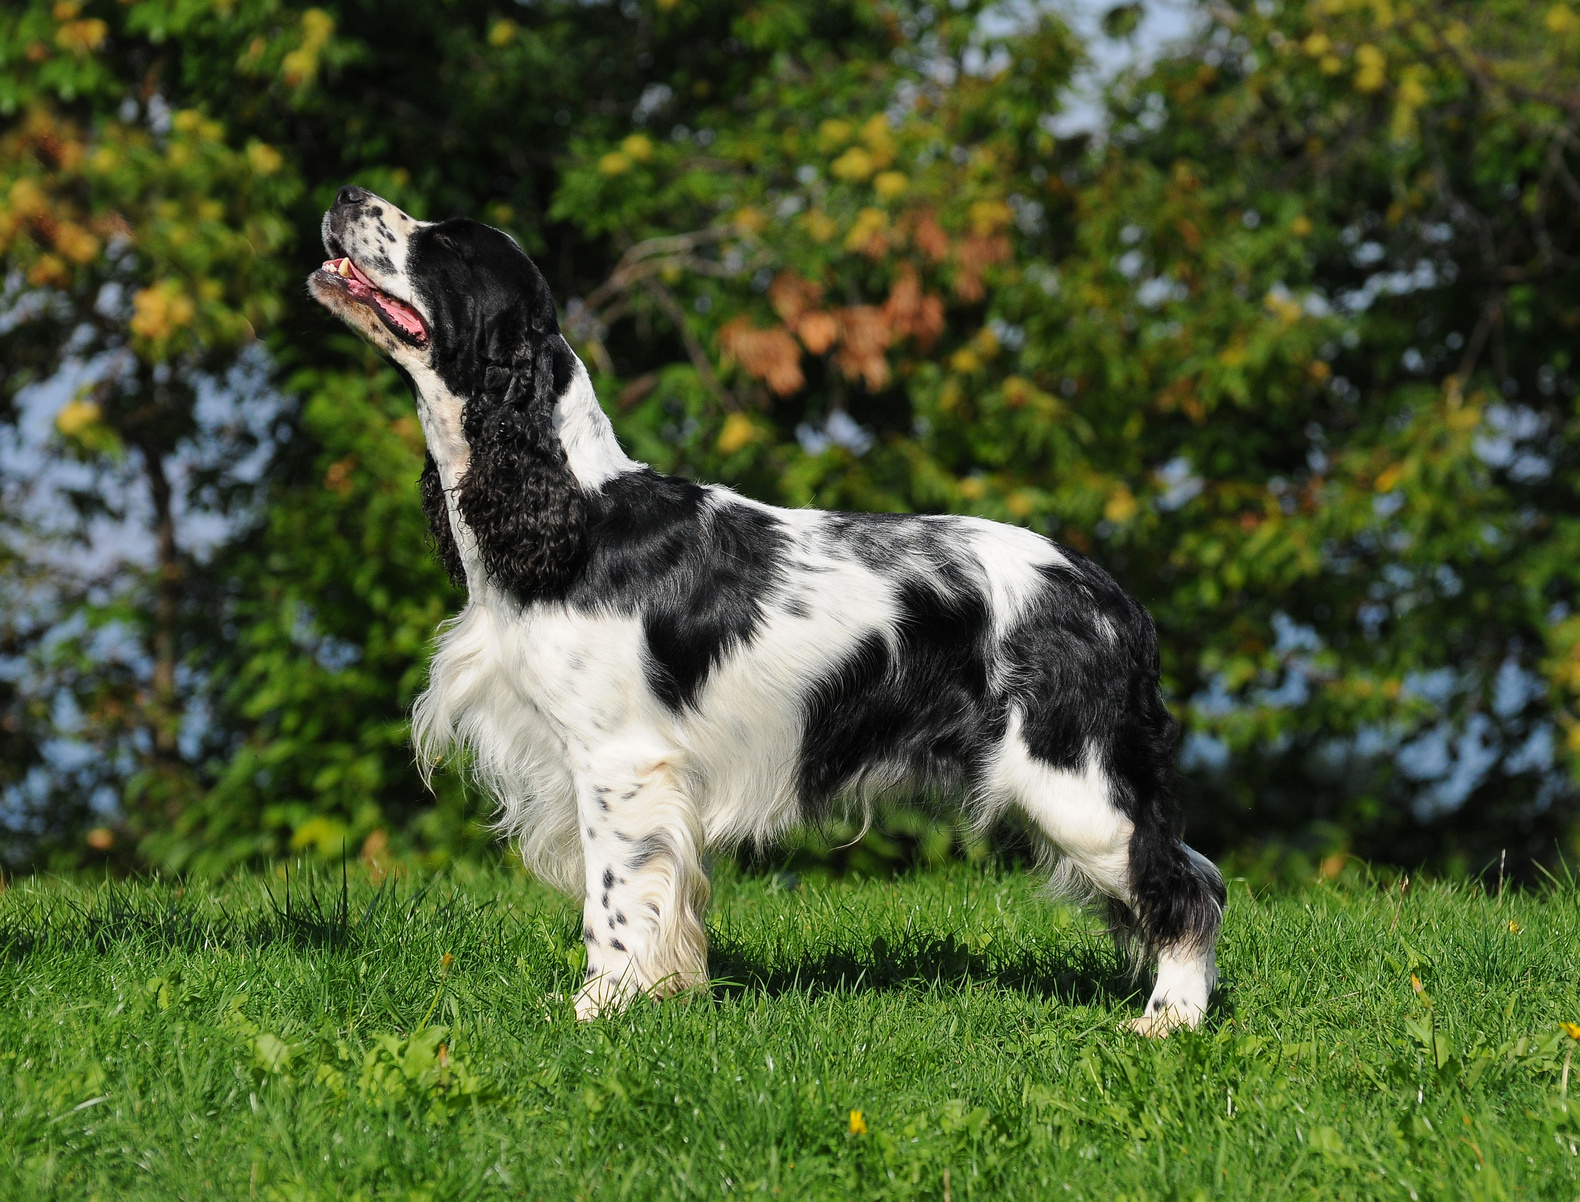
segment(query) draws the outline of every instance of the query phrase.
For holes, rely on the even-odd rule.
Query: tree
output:
[[[316,222],[340,183],[360,182],[421,216],[476,215],[511,230],[540,260],[621,435],[637,456],[784,504],[971,513],[1030,525],[1101,561],[1158,616],[1170,699],[1185,721],[1192,842],[1299,872],[1347,855],[1475,868],[1505,848],[1516,864],[1573,837],[1580,642],[1573,594],[1575,234],[1576,15],[1568,5],[1351,0],[1210,5],[1189,44],[1117,85],[1100,135],[1060,139],[1051,120],[1082,49],[1051,15],[917,3],[576,3],[293,6],[264,0],[135,0],[127,4],[28,4],[0,19],[0,188],[8,315],[0,327],[0,420],[15,425],[27,389],[79,372],[89,389],[61,409],[48,456],[90,468],[70,535],[122,496],[148,499],[149,567],[100,582],[65,578],[14,523],[11,579],[52,579],[55,593],[13,645],[36,665],[10,707],[21,760],[39,754],[56,697],[75,697],[88,758],[60,829],[90,821],[84,790],[113,788],[135,853],[147,862],[213,871],[293,846],[333,856],[388,839],[444,857],[482,834],[482,815],[453,778],[431,799],[412,769],[403,726],[434,624],[460,600],[421,547],[420,441],[400,382],[305,300],[295,282],[317,261]],[[196,505],[227,516],[217,547],[182,546],[180,515]],[[203,397],[253,398],[262,420],[210,422]]]
[[[1058,144],[1042,130],[1070,50],[1044,25],[987,44],[975,19],[941,20],[908,72],[889,64],[857,93],[826,67],[766,78],[748,126],[721,118],[711,146],[590,141],[567,173],[559,209],[593,229],[641,232],[580,327],[594,357],[621,371],[621,328],[663,316],[686,327],[694,371],[648,366],[622,393],[642,429],[666,428],[680,447],[668,460],[790,503],[969,512],[1031,524],[1100,559],[1151,605],[1162,627],[1167,687],[1189,726],[1191,822],[1205,845],[1337,872],[1345,853],[1477,868],[1506,848],[1517,862],[1550,854],[1573,827],[1573,654],[1570,458],[1572,383],[1574,75],[1566,57],[1580,28],[1564,4],[1531,26],[1526,5],[1321,3],[1211,7],[1194,42],[1116,90],[1106,142]],[[712,382],[698,350],[711,345],[725,370]]]

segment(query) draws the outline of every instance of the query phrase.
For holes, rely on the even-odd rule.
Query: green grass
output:
[[[353,877],[343,907],[338,877],[303,880],[256,876],[218,887],[18,880],[0,899],[0,1194],[9,1198],[653,1198],[718,1196],[968,1198],[1566,1197],[1580,1190],[1580,1126],[1560,1087],[1571,1043],[1559,1023],[1580,1018],[1580,894],[1571,886],[1491,898],[1463,886],[1384,887],[1359,881],[1258,897],[1234,883],[1221,952],[1224,983],[1206,1031],[1147,1043],[1118,1030],[1143,999],[1094,923],[1040,900],[1028,875],[961,868],[885,881],[780,883],[721,868],[711,921],[717,984],[709,998],[637,1006],[625,1016],[578,1027],[565,1000],[580,976],[579,924],[569,904],[505,868],[374,886]]]

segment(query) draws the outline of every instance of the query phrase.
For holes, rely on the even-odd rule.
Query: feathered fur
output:
[[[1151,1033],[1201,1021],[1214,978],[1213,950],[1226,894],[1216,868],[1180,842],[1174,785],[1177,726],[1159,695],[1157,635],[1146,611],[1088,559],[1025,530],[965,517],[844,514],[769,508],[722,488],[662,476],[624,456],[582,366],[560,335],[549,291],[530,261],[506,235],[471,222],[420,223],[361,189],[346,189],[325,220],[325,247],[357,265],[353,290],[338,259],[312,277],[313,293],[388,353],[411,383],[430,452],[421,487],[439,558],[468,591],[467,607],[441,630],[427,688],[413,711],[414,742],[425,769],[459,748],[500,808],[499,823],[538,875],[583,896],[590,976],[577,1002],[584,1018],[642,991],[667,992],[706,980],[704,849],[773,838],[841,803],[907,784],[958,790],[982,824],[1015,805],[1032,818],[1057,862],[1053,882],[1074,894],[1109,898],[1117,930],[1159,965],[1156,987],[1137,1028]]]

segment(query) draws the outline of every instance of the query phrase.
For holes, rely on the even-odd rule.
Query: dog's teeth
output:
[[[349,258],[342,258],[339,262],[337,270],[339,275],[348,279],[351,274],[351,267]]]

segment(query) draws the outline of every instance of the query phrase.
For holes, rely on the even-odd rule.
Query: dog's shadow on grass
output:
[[[951,933],[939,936],[911,935],[893,944],[881,937],[864,944],[838,945],[798,959],[768,956],[725,935],[714,939],[709,960],[713,997],[720,999],[756,994],[773,997],[794,993],[813,995],[820,992],[901,992],[972,985],[1018,992],[1038,999],[1087,1006],[1115,1007],[1141,1004],[1149,983],[1148,974],[1134,975],[1107,944],[1085,938],[1048,948],[974,949]]]

